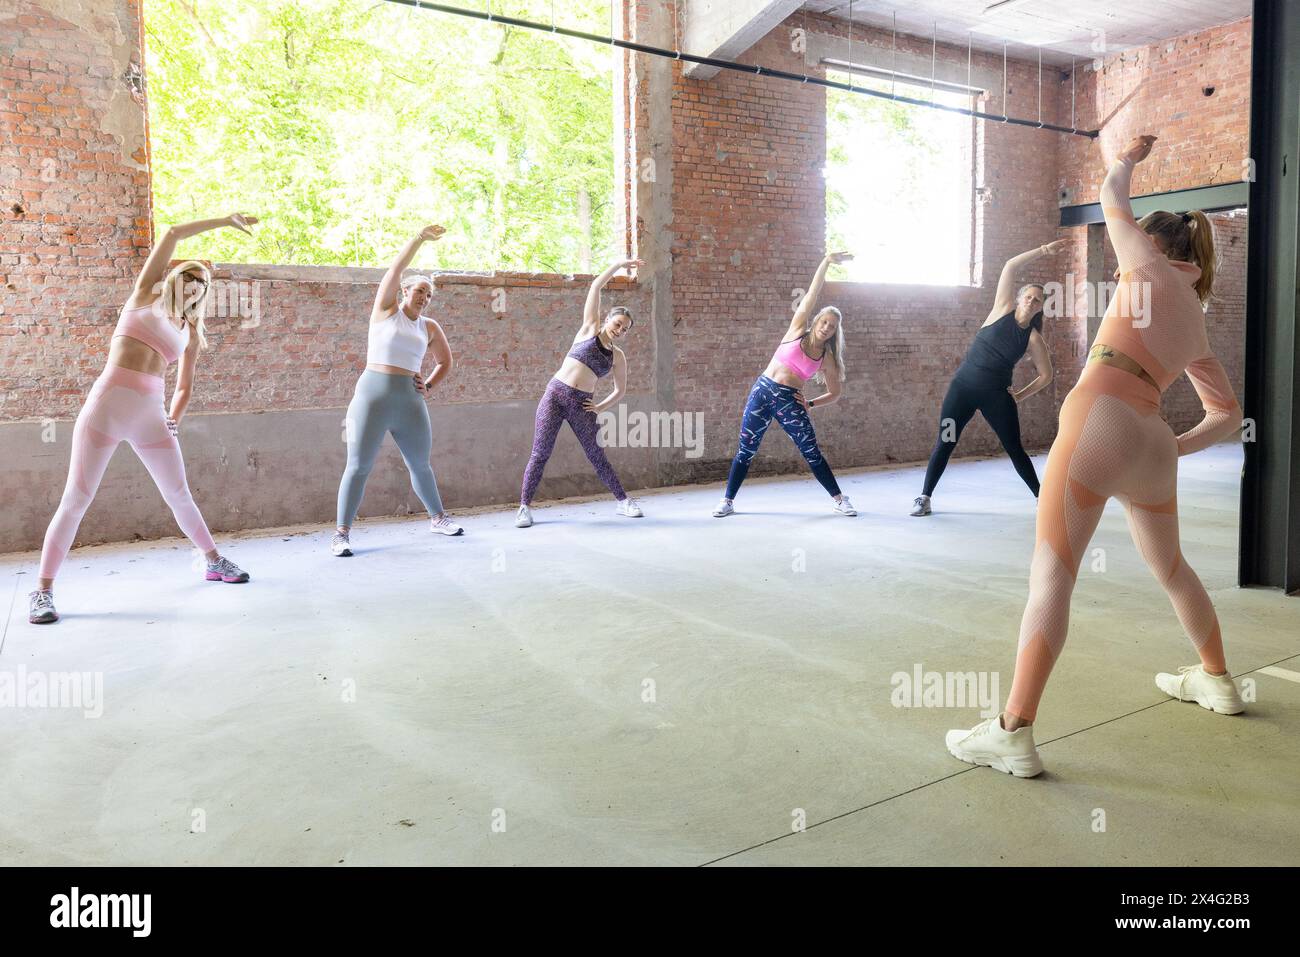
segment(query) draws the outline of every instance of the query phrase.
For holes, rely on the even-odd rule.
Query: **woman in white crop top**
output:
[[[330,546],[334,556],[351,557],[350,530],[358,512],[368,478],[386,434],[392,434],[410,474],[412,487],[431,517],[431,529],[439,534],[460,535],[464,530],[452,522],[444,510],[431,464],[432,432],[426,400],[436,385],[450,373],[454,364],[447,338],[437,322],[421,315],[432,299],[433,287],[426,277],[401,278],[423,243],[436,241],[445,233],[443,226],[429,225],[407,243],[381,279],[369,321],[367,365],[357,383],[346,417],[348,456],[337,498],[337,529]],[[426,353],[431,351],[436,365],[426,378],[420,372]]]

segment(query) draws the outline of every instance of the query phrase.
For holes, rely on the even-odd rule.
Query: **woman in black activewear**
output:
[[[931,496],[965,427],[977,410],[982,414],[999,439],[1020,476],[1036,497],[1039,491],[1039,481],[1032,462],[1021,442],[1017,405],[1049,385],[1053,375],[1049,351],[1042,336],[1042,310],[1045,289],[1039,284],[1026,285],[1013,299],[1015,276],[1020,267],[1037,258],[1058,252],[1067,244],[1064,239],[1015,256],[1004,265],[998,284],[995,303],[952,380],[941,406],[939,434],[928,464],[922,493],[914,502],[913,517],[931,514]],[[1018,391],[1012,388],[1013,369],[1028,350],[1038,372],[1034,380]]]

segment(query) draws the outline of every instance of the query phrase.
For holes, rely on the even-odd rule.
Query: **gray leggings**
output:
[[[432,444],[431,423],[425,399],[418,393],[412,375],[392,375],[365,369],[358,381],[346,417],[348,460],[339,489],[337,503],[337,522],[340,527],[350,527],[354,521],[364,493],[365,485],[378,454],[385,434],[391,432],[408,469],[413,489],[432,517],[441,513],[443,508],[434,473],[429,462]]]

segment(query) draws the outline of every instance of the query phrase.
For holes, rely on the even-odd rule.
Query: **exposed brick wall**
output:
[[[1099,70],[1081,61],[1077,70],[1078,126],[1103,131],[1097,142],[1066,136],[1057,141],[1060,186],[1073,189],[1072,204],[1095,202],[1106,170],[1106,160],[1136,134],[1151,133],[1160,137],[1150,158],[1138,166],[1133,177],[1134,196],[1242,180],[1244,160],[1249,156],[1249,120],[1251,69],[1251,20],[1245,20],[1105,58]],[[1214,87],[1213,96],[1204,96],[1204,87]]]
[[[136,0],[78,5],[71,3],[38,4],[17,0],[0,15],[0,221],[3,229],[0,264],[0,419],[64,414],[102,366],[105,345],[99,327],[121,307],[149,243],[149,185],[142,99],[130,79],[140,73],[139,8]]]
[[[366,358],[367,322],[380,270],[361,270],[367,277],[352,281],[253,278],[275,271],[235,265],[214,269],[214,281],[238,283],[260,307],[256,320],[209,314],[206,322],[208,349],[200,354],[191,411],[198,413],[279,411],[346,406]],[[435,276],[435,295],[425,314],[437,318],[448,336],[457,368],[442,384],[435,400],[440,403],[535,400],[560,362],[579,324],[591,277],[496,274]],[[120,303],[98,311],[89,323],[55,296],[51,306],[28,325],[20,320],[17,329],[28,331],[21,348],[8,353],[16,369],[27,369],[7,391],[3,419],[67,418],[74,416],[102,365]],[[632,281],[616,278],[606,288],[603,305],[621,304],[644,316],[649,296]],[[649,364],[630,362],[628,392],[645,393],[651,389]],[[644,324],[635,325],[620,345],[633,356],[645,350],[649,338]],[[168,391],[174,383],[176,366],[167,372]]]
[[[614,461],[658,481],[719,479],[729,463],[744,397],[785,329],[794,290],[805,286],[824,250],[825,90],[727,71],[706,82],[683,78],[680,63],[619,54],[631,95],[615,90],[616,110],[629,121],[616,147],[620,165],[633,174],[623,187],[624,228],[649,265],[637,282],[615,282],[605,300],[630,305],[639,320],[624,345],[631,361],[630,396],[638,405],[705,414],[704,457],[612,451]],[[148,247],[151,219],[144,103],[131,79],[141,70],[139,0],[17,0],[0,20],[0,162],[4,240],[0,248],[0,423],[72,417],[102,365],[112,325]],[[1057,188],[1073,185],[1077,202],[1087,201],[1101,175],[1098,147],[1082,139],[982,121],[972,131],[975,169],[971,287],[830,283],[822,299],[845,312],[850,376],[843,401],[815,417],[828,457],[838,468],[923,459],[929,452],[943,389],[990,306],[998,271],[1007,257],[1057,237]],[[247,434],[258,483],[291,474],[298,483],[329,468],[339,449],[321,450],[309,468],[277,466],[287,446],[263,440],[273,415],[278,430],[305,414],[333,442],[332,410],[345,407],[364,357],[364,324],[377,276],[344,279],[235,267],[218,278],[256,282],[262,315],[254,328],[214,316],[192,409],[213,414],[211,428],[188,426],[188,445],[204,507],[245,473],[227,469],[227,452]],[[445,480],[463,504],[503,500],[524,461],[532,404],[562,356],[581,311],[586,282],[563,276],[440,276],[433,309],[446,328],[460,366],[436,400],[449,449],[475,449],[474,473]],[[1175,40],[1170,51],[1137,51],[1079,79],[1079,126],[1106,115],[1134,89],[1127,110],[1168,117],[1161,143],[1172,159],[1137,180],[1141,192],[1234,179],[1248,111],[1249,23]],[[1046,330],[1059,370],[1055,387],[1022,407],[1026,444],[1044,450],[1054,434],[1056,408],[1082,363],[1086,324],[1078,318],[1050,320]],[[1219,226],[1225,264],[1210,327],[1231,372],[1239,381],[1245,221]],[[816,72],[790,46],[792,28],[840,38],[844,21],[798,15],[770,32],[743,59],[797,72]],[[248,494],[227,514],[209,516],[214,528],[295,520],[296,495],[268,488],[269,507]],[[51,509],[66,465],[55,453],[23,466],[21,486],[45,488],[40,502],[0,494],[6,512]],[[671,46],[672,0],[624,0],[621,13],[638,39]],[[1013,59],[1008,62],[1008,113],[1034,117],[1039,106],[1038,64]],[[1046,281],[1087,274],[1086,250],[1079,245],[1054,261],[1039,260],[1022,279]],[[1044,120],[1069,120],[1069,84],[1049,68],[1041,72]],[[755,463],[755,474],[804,468],[788,440],[774,434]],[[599,491],[574,449],[568,474],[557,468],[552,492]],[[400,481],[384,479],[374,507],[402,511],[412,504]],[[996,452],[991,432],[978,419],[962,442],[964,455]],[[99,538],[125,537],[109,502],[88,524]],[[1194,398],[1173,392],[1168,408],[1173,419],[1195,415]],[[135,511],[129,531],[169,535],[167,516],[148,526]],[[966,48],[938,47],[938,62],[966,67]],[[898,37],[898,50],[930,56],[928,39]],[[28,522],[10,548],[36,544],[42,522]],[[889,35],[857,25],[854,40],[888,45]],[[1001,73],[1002,58],[976,53],[973,68]],[[312,489],[316,514],[333,489]],[[498,288],[505,291],[505,314],[493,310]],[[1123,109],[1107,126],[1119,136]],[[1001,110],[999,88],[986,108]]]
[[[720,478],[734,452],[740,413],[750,386],[780,340],[791,313],[792,290],[805,288],[824,252],[825,204],[822,172],[826,151],[825,90],[821,86],[786,83],[726,70],[706,83],[683,77],[678,70],[673,104],[674,167],[673,224],[674,379],[679,407],[706,412],[706,452],[693,477]],[[985,124],[979,132],[984,199],[976,208],[983,260],[974,264],[983,287],[938,287],[829,283],[821,302],[840,306],[844,314],[850,377],[842,401],[815,417],[819,436],[833,465],[855,466],[924,459],[934,441],[939,405],[949,379],[992,304],[993,288],[1005,258],[1056,238],[1057,209],[1053,134],[1009,125]],[[799,14],[787,20],[745,54],[744,60],[797,73],[812,70],[790,44],[792,29],[843,36],[841,21]],[[1037,64],[1010,61],[1008,108],[1012,115],[1037,115]],[[1055,431],[1049,393],[1024,407],[1024,432],[1028,446],[1045,449]],[[755,460],[753,473],[802,467],[792,443],[774,436]],[[998,450],[996,440],[981,420],[963,438],[962,453],[979,454]],[[1050,119],[1059,107],[1057,83],[1044,85],[1044,116]],[[965,69],[967,50],[940,46],[938,56]],[[929,42],[900,36],[899,49],[931,55]],[[1023,279],[1050,279],[1056,264],[1042,259]],[[858,27],[853,36],[889,44],[888,35]],[[1001,70],[1001,60],[977,54],[976,66]],[[1019,379],[1032,377],[1025,364]]]
[[[1078,126],[1102,130],[1097,141],[1062,136],[1057,142],[1058,186],[1068,192],[1071,205],[1096,202],[1108,159],[1138,133],[1153,133],[1159,138],[1150,157],[1136,167],[1132,184],[1133,196],[1241,181],[1249,151],[1251,23],[1248,19],[1105,58],[1100,68],[1080,62],[1076,73]],[[1241,395],[1243,375],[1246,244],[1246,218],[1217,215],[1213,218],[1221,261],[1207,319],[1211,342]],[[1086,348],[1086,316],[1059,321],[1056,362],[1072,376],[1057,392],[1058,404],[1081,370]],[[1193,425],[1203,413],[1190,383],[1184,377],[1167,392],[1162,412],[1179,432]],[[1070,258],[1076,279],[1085,279],[1088,269],[1086,230],[1076,230]],[[1114,253],[1106,239],[1100,276],[1109,281],[1115,268]],[[1211,97],[1204,94],[1205,87],[1214,87]],[[1061,352],[1069,343],[1071,355]]]

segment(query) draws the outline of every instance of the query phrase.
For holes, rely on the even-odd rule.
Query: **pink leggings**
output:
[[[81,521],[95,495],[113,453],[121,441],[127,441],[147,468],[182,530],[203,553],[215,550],[215,544],[188,488],[179,443],[166,426],[162,378],[110,365],[95,383],[77,419],[73,432],[69,475],[62,499],[46,533],[38,577],[54,579],[72,544]]]

